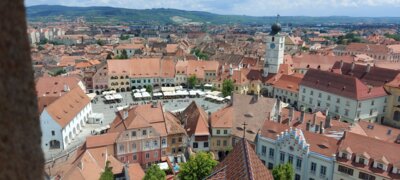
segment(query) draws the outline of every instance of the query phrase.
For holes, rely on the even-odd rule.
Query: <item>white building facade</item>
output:
[[[298,180],[302,179],[307,180],[332,180],[334,167],[335,155],[329,156],[312,151],[310,145],[300,129],[293,129],[291,128],[282,132],[274,138],[264,137],[259,133],[256,145],[256,153],[265,165],[270,169],[281,164],[289,163],[293,165],[294,173],[295,174],[294,179]]]

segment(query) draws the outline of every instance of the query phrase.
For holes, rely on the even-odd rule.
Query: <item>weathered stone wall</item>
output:
[[[0,0],[0,179],[37,180],[43,179],[43,154],[40,145],[40,139],[41,135],[38,117],[34,82],[30,54],[30,49],[27,36],[24,1],[22,0]]]

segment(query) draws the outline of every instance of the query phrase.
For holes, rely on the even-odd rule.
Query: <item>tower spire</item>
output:
[[[279,23],[279,20],[280,16],[281,15],[277,14],[276,21],[276,23]]]

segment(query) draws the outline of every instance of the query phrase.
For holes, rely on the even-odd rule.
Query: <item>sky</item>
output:
[[[134,9],[169,8],[187,10],[203,11],[220,14],[244,15],[257,16],[273,16],[279,13],[283,16],[346,16],[369,17],[400,17],[400,0],[25,0],[25,5],[27,6],[47,4],[48,5],[85,6],[103,6],[120,7]]]

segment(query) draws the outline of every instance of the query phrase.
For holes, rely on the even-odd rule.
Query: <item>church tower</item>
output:
[[[281,26],[279,22],[279,14],[277,17],[276,23],[274,23],[271,27],[271,31],[266,40],[266,54],[264,62],[263,75],[265,77],[267,77],[269,73],[278,73],[279,67],[283,62],[284,56],[284,50],[285,36],[284,36],[280,34],[281,28]]]

